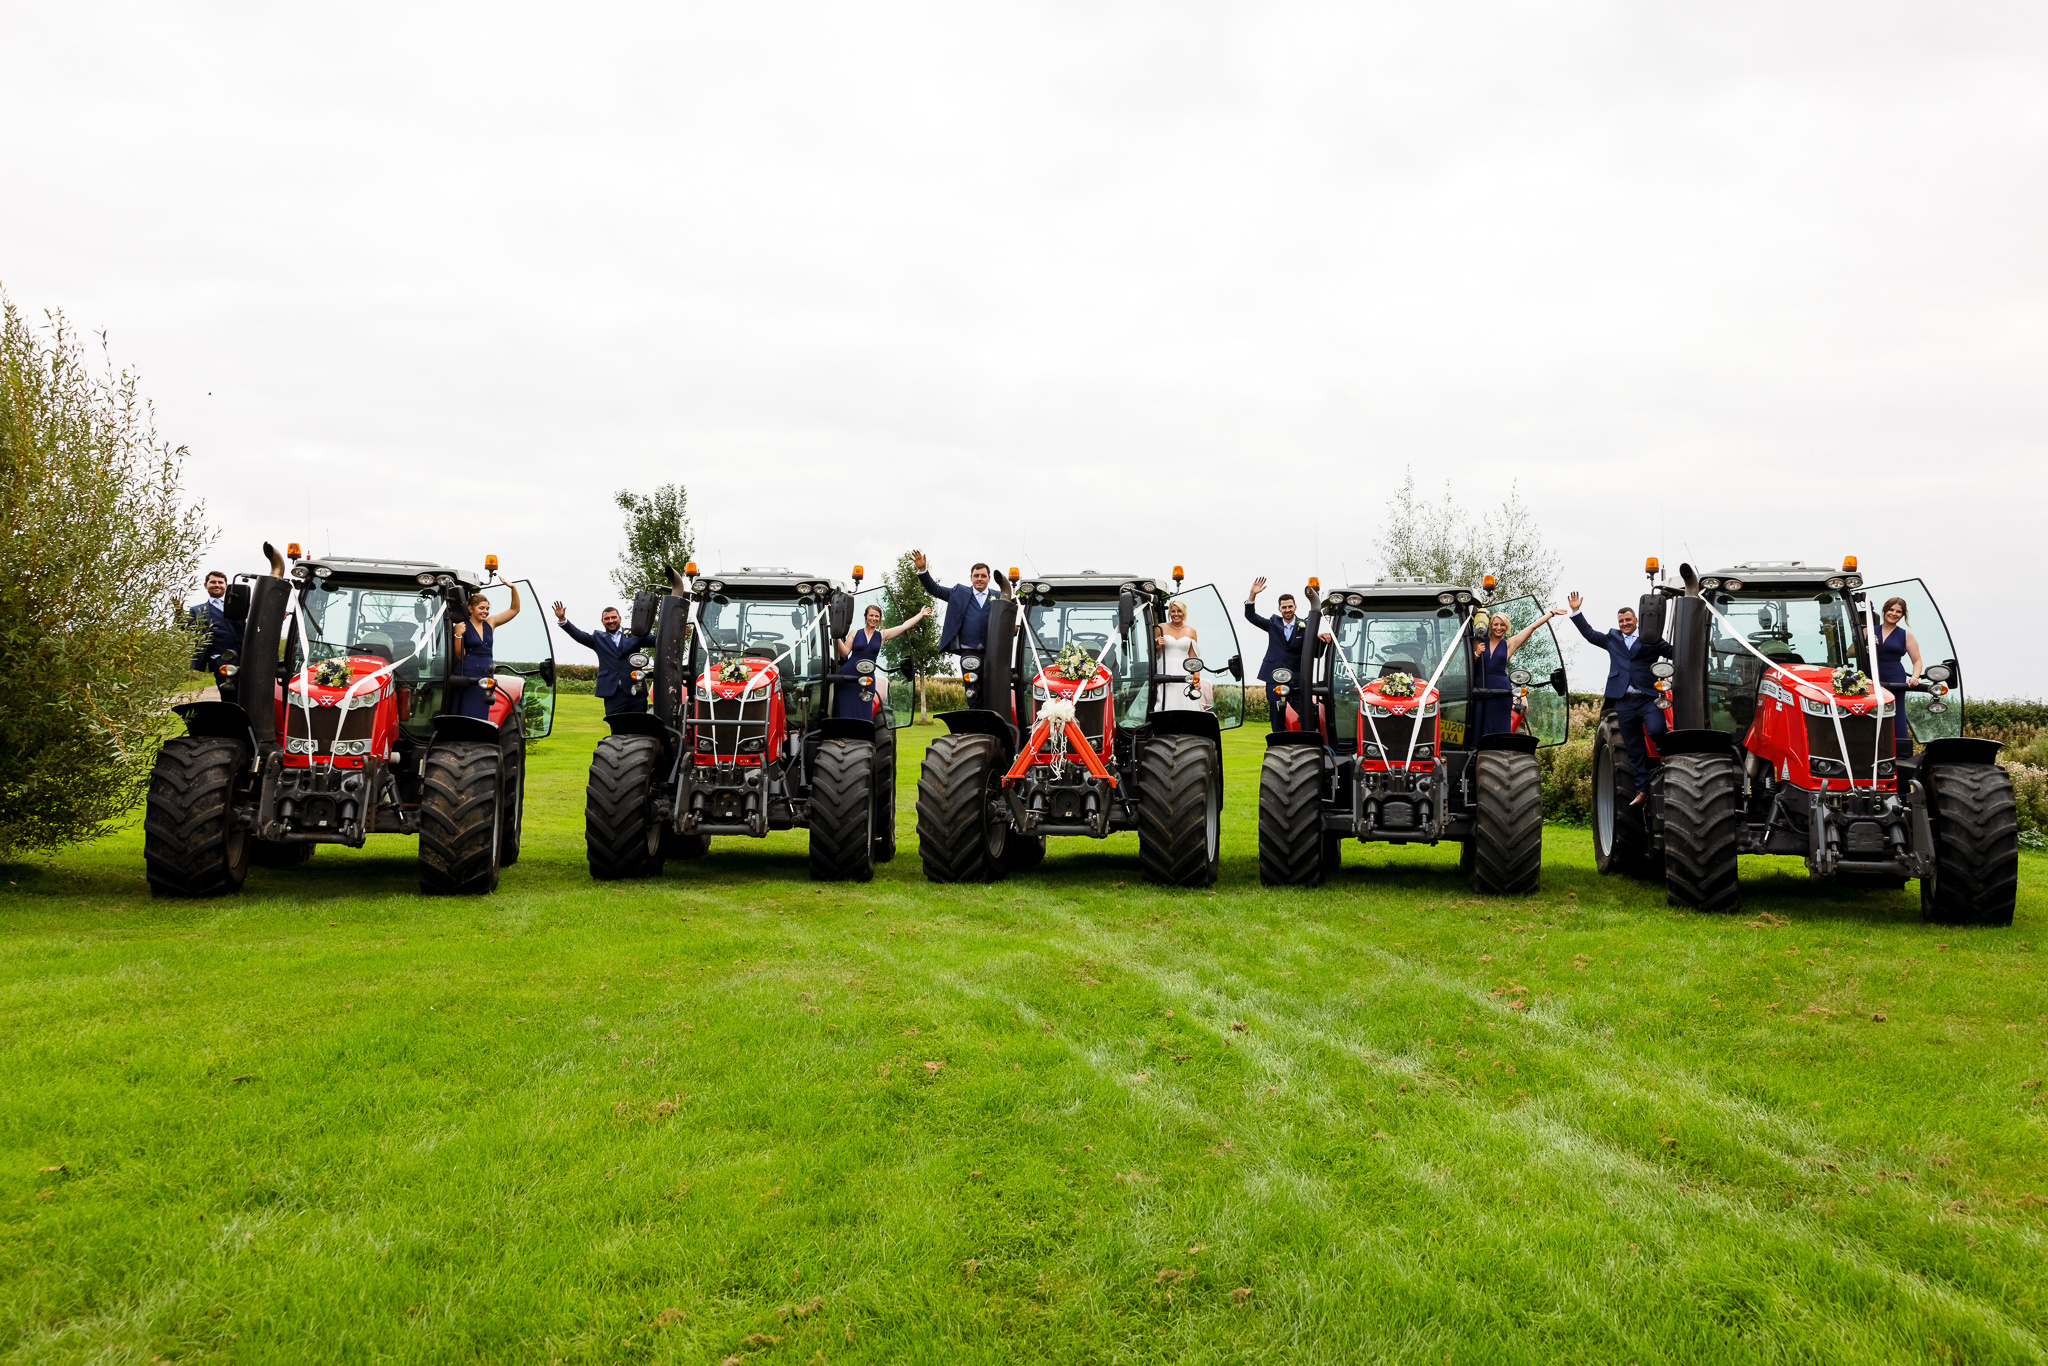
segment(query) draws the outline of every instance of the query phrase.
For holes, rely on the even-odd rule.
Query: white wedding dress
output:
[[[1188,637],[1178,637],[1162,633],[1160,639],[1161,649],[1157,672],[1171,674],[1178,678],[1188,678],[1184,665],[1196,646],[1196,641]],[[1186,684],[1162,685],[1161,710],[1207,711],[1207,686],[1203,685],[1203,697],[1189,697]]]

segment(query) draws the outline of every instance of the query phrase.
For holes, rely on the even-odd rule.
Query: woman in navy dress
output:
[[[1519,633],[1509,634],[1511,624],[1504,613],[1495,613],[1489,618],[1485,636],[1474,644],[1474,688],[1500,690],[1500,696],[1476,698],[1470,735],[1474,739],[1488,734],[1507,733],[1512,730],[1512,697],[1506,694],[1510,688],[1509,662],[1535,631],[1560,612],[1551,608]]]
[[[1893,693],[1896,708],[1895,723],[1895,744],[1897,757],[1908,757],[1912,752],[1912,739],[1907,717],[1905,689],[1918,683],[1922,668],[1922,658],[1917,640],[1906,626],[1907,605],[1902,598],[1892,597],[1883,606],[1882,623],[1876,642],[1878,682]],[[1909,675],[1902,662],[1909,657],[1913,666]]]
[[[455,667],[451,673],[452,693],[450,712],[488,721],[494,690],[481,685],[480,680],[492,678],[494,669],[493,649],[495,628],[516,617],[522,608],[517,585],[506,582],[511,591],[511,605],[501,613],[491,615],[489,600],[483,593],[473,593],[468,600],[469,616],[455,636]]]
[[[929,604],[899,626],[883,629],[881,607],[871,604],[864,610],[864,626],[854,630],[837,645],[843,664],[841,676],[855,681],[837,686],[833,710],[834,717],[871,720],[873,714],[872,697],[887,700],[887,677],[880,671],[879,656],[883,643],[910,629],[930,612]],[[875,662],[874,689],[867,703],[863,703],[863,690],[858,684],[855,666],[863,659]]]

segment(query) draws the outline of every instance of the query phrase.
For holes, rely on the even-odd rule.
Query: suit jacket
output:
[[[1258,614],[1253,601],[1247,601],[1244,606],[1244,615],[1247,621],[1267,634],[1268,645],[1257,676],[1262,684],[1271,685],[1273,670],[1277,668],[1298,669],[1302,635],[1307,623],[1298,614],[1289,634],[1289,628],[1278,615],[1263,617]]]
[[[1631,687],[1642,693],[1655,695],[1656,681],[1652,668],[1655,660],[1672,656],[1672,646],[1666,641],[1644,639],[1639,631],[1637,648],[1631,654],[1619,629],[1611,629],[1604,633],[1598,632],[1585,621],[1582,613],[1572,613],[1571,620],[1580,633],[1588,642],[1605,650],[1609,659],[1609,675],[1605,686],[1604,697],[1611,700],[1625,696]]]
[[[189,666],[195,671],[215,671],[221,665],[221,653],[228,650],[239,651],[242,643],[242,625],[226,618],[221,600],[210,598],[188,610],[188,620],[205,628],[207,633],[195,651]]]
[[[940,646],[941,652],[957,652],[962,649],[984,649],[987,644],[987,621],[989,610],[987,603],[977,604],[974,589],[970,584],[958,584],[948,588],[935,581],[928,572],[920,571],[918,580],[928,593],[946,603]],[[990,603],[1000,594],[992,580],[988,591]]]
[[[640,648],[652,649],[654,642],[652,637],[639,636],[628,630],[620,630],[618,644],[602,633],[585,633],[566,620],[561,623],[563,631],[572,639],[595,652],[599,660],[595,694],[602,699],[632,690],[631,667],[626,661],[629,655]]]

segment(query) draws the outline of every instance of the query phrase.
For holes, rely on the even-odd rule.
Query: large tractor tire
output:
[[[600,740],[592,756],[586,792],[586,855],[591,874],[597,880],[637,879],[658,875],[662,869],[670,833],[654,816],[654,788],[660,756],[660,742],[653,737],[642,735],[613,735]]]
[[[274,842],[251,838],[251,860],[255,866],[276,869],[295,867],[302,865],[311,859],[319,846],[310,842]]]
[[[1611,712],[1601,718],[1594,737],[1592,776],[1594,855],[1598,872],[1644,878],[1656,873],[1656,861],[1644,822],[1644,806],[1631,806],[1633,792],[1630,763],[1621,736],[1618,718]]]
[[[1540,771],[1534,755],[1490,750],[1477,753],[1474,762],[1476,796],[1472,832],[1464,847],[1470,852],[1469,883],[1474,891],[1486,895],[1527,895],[1539,890],[1542,856],[1542,800]]]
[[[1324,879],[1321,800],[1323,787],[1323,759],[1319,750],[1305,746],[1269,747],[1264,757],[1260,777],[1258,842],[1260,883],[1270,886],[1320,886]]]
[[[1222,783],[1219,748],[1195,734],[1157,736],[1144,745],[1138,771],[1139,803],[1138,826],[1141,873],[1147,881],[1164,886],[1201,887],[1215,883],[1219,868]]]
[[[523,805],[525,770],[525,746],[523,733],[519,730],[514,716],[501,735],[500,748],[501,801],[500,808],[499,864],[501,868],[512,866],[518,860],[523,820]]]
[[[1948,925],[2007,926],[2013,924],[2018,874],[2018,835],[2015,797],[2009,774],[1997,764],[1961,765],[1949,764],[1923,769],[1934,847],[1934,872],[1920,881],[1923,916],[1928,920]]]
[[[895,736],[892,731],[879,731],[874,748],[874,800],[875,806],[873,852],[873,862],[877,864],[893,861],[896,851],[897,749]]]
[[[248,761],[247,746],[229,738],[181,736],[166,741],[160,750],[149,781],[144,829],[144,851],[147,879],[154,897],[199,898],[232,894],[243,887],[256,839],[237,824],[232,804],[237,781]]]
[[[1738,859],[1744,824],[1741,769],[1733,757],[1726,754],[1679,754],[1663,760],[1664,864],[1668,903],[1708,913],[1734,913],[1740,906]]]
[[[498,742],[442,739],[430,746],[423,761],[419,823],[420,827],[419,868],[421,892],[430,895],[480,895],[493,891],[498,884],[502,830],[500,766],[502,753]]]
[[[927,749],[920,774],[917,801],[919,850],[925,876],[932,882],[989,882],[1001,879],[1007,872],[1008,819],[995,810],[1003,767],[1003,747],[995,737],[978,734],[951,734],[934,739]]]
[[[874,746],[870,741],[835,739],[820,744],[813,767],[809,808],[809,862],[812,880],[868,882],[874,874]]]

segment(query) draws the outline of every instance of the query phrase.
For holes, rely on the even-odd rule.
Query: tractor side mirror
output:
[[[467,615],[467,595],[461,584],[450,584],[441,588],[440,596],[450,615],[459,621]]]
[[[537,675],[544,680],[551,689],[557,686],[555,661],[551,658],[543,661]]]
[[[1938,664],[1927,667],[1923,672],[1923,678],[1927,683],[1939,684],[1947,682],[1951,675],[1951,671],[1947,666]]]
[[[1233,654],[1226,665],[1227,670],[1237,679],[1242,682],[1244,675],[1242,656]]]
[[[1204,663],[1198,656],[1190,655],[1184,662],[1183,666],[1186,672],[1191,675],[1199,674],[1205,667]]]
[[[1553,670],[1549,680],[1550,685],[1560,698],[1568,698],[1568,688],[1566,670],[1561,666]]]
[[[1118,628],[1120,634],[1129,630],[1135,621],[1138,599],[1136,594],[1128,590],[1119,593],[1118,614]]]
[[[226,620],[240,622],[247,620],[250,603],[250,585],[246,582],[233,582],[228,585],[222,601],[223,614]]]
[[[853,613],[855,604],[852,596],[842,592],[834,592],[829,609],[830,630],[834,640],[843,639],[851,629]]]
[[[637,636],[644,636],[653,632],[660,596],[653,589],[643,588],[635,592],[630,621],[630,631]]]

